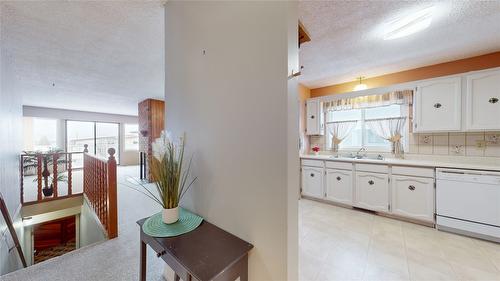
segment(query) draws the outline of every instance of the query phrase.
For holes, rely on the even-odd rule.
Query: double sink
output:
[[[384,156],[380,155],[370,155],[362,154],[364,155],[351,153],[350,154],[340,155],[334,155],[330,156],[330,158],[335,159],[359,159],[374,160],[378,160],[382,161],[385,159]]]

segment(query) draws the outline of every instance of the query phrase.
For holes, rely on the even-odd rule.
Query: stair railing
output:
[[[84,153],[84,172],[83,176],[84,182],[84,195],[87,201],[97,216],[107,232],[109,240],[118,236],[117,201],[117,187],[116,168],[115,149],[111,148],[108,151],[109,155],[108,159],[104,159],[97,156]]]
[[[0,192],[0,209],[3,217],[11,236],[14,243],[14,246],[17,250],[19,256],[23,265],[23,267],[27,267],[27,265],[21,246],[16,232],[14,228],[13,223],[8,210],[2,194]],[[12,248],[8,250],[10,251]]]

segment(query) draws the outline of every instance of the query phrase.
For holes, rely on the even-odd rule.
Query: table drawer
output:
[[[388,173],[389,170],[387,165],[368,164],[362,164],[356,163],[355,166],[356,171],[372,172],[377,173]]]
[[[302,165],[305,166],[318,167],[323,168],[324,166],[324,161],[320,160],[302,159]]]
[[[419,177],[434,178],[434,169],[432,168],[411,167],[406,166],[393,166],[392,169],[392,174],[397,175],[403,175]]]
[[[326,168],[337,169],[348,170],[352,170],[353,166],[352,162],[348,162],[330,161],[326,161]]]

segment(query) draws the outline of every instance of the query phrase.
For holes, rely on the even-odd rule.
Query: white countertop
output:
[[[500,171],[500,159],[496,158],[481,158],[451,157],[441,157],[430,156],[426,157],[422,156],[406,156],[405,154],[406,159],[386,158],[384,160],[368,159],[335,158],[333,155],[317,155],[308,154],[304,155],[300,155],[300,159],[308,159],[359,163],[376,164],[395,165],[421,167],[468,169],[481,170],[496,171]]]

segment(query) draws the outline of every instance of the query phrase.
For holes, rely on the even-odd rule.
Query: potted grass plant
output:
[[[185,134],[178,143],[173,141],[170,136],[162,132],[160,138],[156,139],[152,146],[153,154],[149,160],[150,165],[151,179],[155,187],[153,191],[149,190],[147,184],[139,183],[142,187],[139,191],[150,198],[157,203],[163,208],[162,213],[163,222],[167,224],[172,224],[178,221],[179,217],[179,203],[182,198],[195,181],[196,177],[189,181],[189,175],[191,167],[191,159],[186,167],[184,167],[184,158]]]

